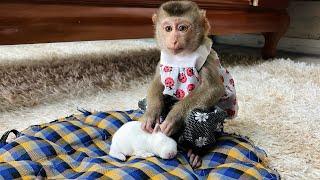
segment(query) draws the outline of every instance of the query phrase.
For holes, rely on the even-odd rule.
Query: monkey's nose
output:
[[[172,43],[175,45],[179,42],[176,40]]]
[[[174,41],[173,43],[173,47],[174,49],[178,49],[179,48],[179,44],[178,41]]]

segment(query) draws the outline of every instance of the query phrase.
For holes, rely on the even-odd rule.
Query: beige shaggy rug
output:
[[[88,110],[124,110],[137,108],[137,101],[145,96],[147,85],[159,56],[152,40],[127,40],[125,41],[106,41],[63,43],[11,46],[0,46],[0,133],[13,128],[21,130],[33,124],[37,124],[51,121],[59,117],[63,117],[77,112],[77,108],[84,108]],[[258,146],[266,151],[270,160],[270,166],[277,169],[283,179],[320,179],[320,64],[309,64],[286,59],[277,59],[264,61],[250,57],[222,54],[220,58],[235,78],[240,110],[237,118],[226,123],[226,131],[247,136]]]

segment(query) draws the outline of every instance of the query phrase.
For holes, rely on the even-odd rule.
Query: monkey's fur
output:
[[[153,15],[152,19],[155,26],[155,38],[160,49],[173,54],[187,54],[196,50],[199,46],[207,41],[211,41],[207,37],[210,27],[210,25],[206,17],[205,11],[199,9],[199,7],[194,3],[190,1],[171,1],[161,5],[157,13]],[[175,104],[167,116],[165,120],[161,125],[161,130],[169,136],[178,131],[189,112],[194,109],[208,109],[218,102],[224,93],[224,87],[219,75],[217,64],[214,54],[210,53],[205,63],[199,72],[201,83],[186,97]],[[148,107],[143,117],[144,121],[143,128],[149,131],[155,123],[160,121],[160,117],[161,113],[164,108],[163,95],[164,85],[161,83],[159,69],[159,63],[156,72],[147,94],[147,101]],[[175,24],[179,24],[180,23],[190,25],[188,30],[185,32],[177,32]],[[171,32],[166,31],[162,25],[166,23],[174,25]]]

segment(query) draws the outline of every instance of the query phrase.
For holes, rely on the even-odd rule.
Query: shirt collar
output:
[[[212,41],[210,39],[206,39],[204,43],[197,48],[193,53],[185,55],[173,55],[164,51],[161,51],[160,62],[160,64],[173,67],[197,67],[195,68],[199,71],[201,69],[207,58],[210,53],[212,45]]]

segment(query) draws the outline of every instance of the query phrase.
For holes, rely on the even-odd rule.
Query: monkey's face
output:
[[[199,46],[199,35],[195,30],[196,27],[194,25],[188,18],[178,17],[166,17],[159,22],[157,28],[156,38],[159,45],[161,49],[175,55],[178,54],[187,54],[192,52],[198,48]]]

